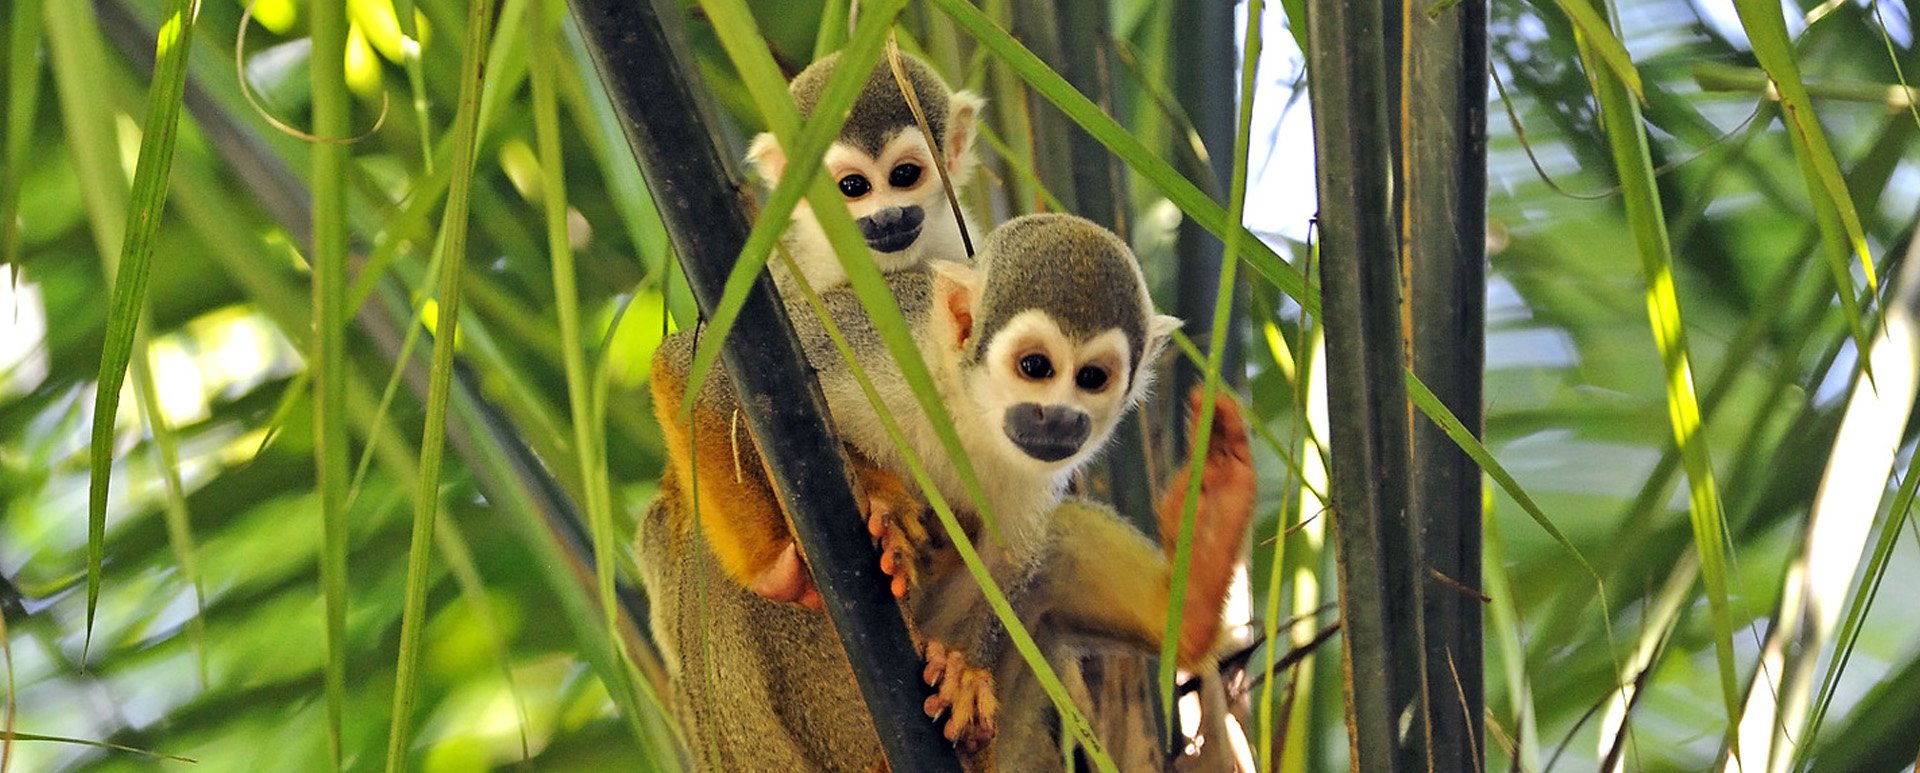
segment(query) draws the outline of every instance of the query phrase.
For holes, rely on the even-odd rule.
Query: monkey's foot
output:
[[[775,602],[793,603],[818,611],[823,609],[823,603],[808,570],[798,552],[797,543],[790,542],[769,567],[756,577],[749,587],[756,594]]]
[[[943,735],[963,753],[978,753],[996,735],[998,702],[995,696],[993,678],[985,668],[968,666],[964,653],[931,639],[925,646],[926,667],[922,676],[928,685],[937,687],[937,693],[926,700],[924,709],[928,717],[938,719],[943,712],[949,712]]]
[[[929,534],[922,520],[924,505],[896,475],[877,468],[861,469],[857,475],[859,499],[870,535],[876,540],[881,553],[880,568],[892,578],[891,591],[896,598],[903,598],[917,582],[919,560],[923,547],[929,541]]]

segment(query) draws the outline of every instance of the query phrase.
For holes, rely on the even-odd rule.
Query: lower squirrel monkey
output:
[[[1110,642],[1150,651],[1158,642],[1168,603],[1168,567],[1161,550],[1101,505],[1062,501],[1067,478],[1098,446],[1144,391],[1148,367],[1175,321],[1152,314],[1138,267],[1123,242],[1089,221],[1058,214],[1017,218],[990,235],[980,257],[982,272],[946,263],[887,275],[994,506],[1003,539],[981,551],[1036,637]],[[681,333],[656,354],[655,400],[673,459],[641,528],[642,567],[654,604],[654,629],[675,678],[679,712],[700,757],[716,769],[808,768],[866,770],[880,759],[878,742],[826,618],[806,609],[812,590],[751,438],[734,423],[731,384],[718,372],[705,382],[690,426],[676,420],[693,336]],[[997,626],[972,579],[921,522],[924,507],[888,469],[905,469],[810,309],[794,309],[796,326],[820,375],[836,424],[851,448],[860,501],[898,595],[917,585],[908,610],[926,638],[927,680],[940,688],[926,708],[947,715],[946,735],[969,752],[986,745],[1001,724],[991,674],[1018,684],[1025,663],[998,650]],[[1181,651],[1183,664],[1204,658],[1218,633],[1220,604],[1252,510],[1253,475],[1238,414],[1222,409],[1206,472]],[[965,502],[957,476],[856,298],[842,287],[821,298],[949,501]],[[1047,706],[1017,689],[1007,707],[1013,722],[1037,723]],[[1160,505],[1163,523],[1178,516],[1183,481]],[[1022,727],[1010,738],[1031,739],[1033,728]],[[701,525],[694,525],[695,479]]]

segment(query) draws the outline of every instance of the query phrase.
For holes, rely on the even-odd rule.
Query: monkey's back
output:
[[[761,599],[726,577],[704,543],[694,544],[698,531],[676,529],[672,508],[689,506],[670,479],[641,520],[638,541],[644,578],[652,605],[652,626],[674,684],[675,712],[700,769],[716,771],[871,771],[883,753],[850,670],[825,615]]]

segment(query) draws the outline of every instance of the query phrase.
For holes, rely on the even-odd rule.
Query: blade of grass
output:
[[[352,311],[346,304],[348,212],[345,183],[352,156],[348,145],[324,142],[311,146],[311,309],[313,333],[307,364],[313,373],[313,450],[321,512],[322,543],[319,574],[325,606],[327,726],[329,755],[334,769],[342,769],[346,761],[342,735],[346,697],[346,614],[348,586],[346,504],[347,464],[345,327]],[[345,83],[346,11],[344,4],[321,2],[312,6],[310,69],[313,133],[326,138],[345,137],[350,135],[352,107]]]
[[[1860,219],[1800,74],[1793,45],[1787,33],[1782,6],[1763,0],[1735,0],[1735,6],[1758,63],[1766,70],[1780,96],[1783,118],[1813,203],[1843,312],[1857,344],[1863,351],[1869,348],[1869,338],[1847,265],[1847,255],[1850,250],[1863,267],[1869,297],[1879,288]],[[1871,366],[1865,371],[1871,381]]]
[[[447,435],[447,413],[459,314],[477,141],[480,130],[480,105],[493,26],[494,3],[482,2],[470,4],[462,57],[459,99],[456,109],[448,200],[440,229],[443,252],[436,295],[438,306],[420,457],[420,474],[409,546],[408,574],[387,753],[387,771],[400,771],[408,768],[411,722],[424,615],[443,451]]]
[[[1245,209],[1251,122],[1262,40],[1261,18],[1264,0],[1248,0],[1239,97],[1239,112],[1232,159],[1233,166],[1226,217],[1228,227],[1221,235],[1224,247],[1211,322],[1206,364],[1203,370],[1205,385],[1198,416],[1194,420],[1195,434],[1189,439],[1188,476],[1175,545],[1167,623],[1161,644],[1158,678],[1163,716],[1174,717],[1173,702],[1180,632],[1183,618],[1201,484],[1218,394],[1225,388],[1220,371],[1228,338],[1228,324],[1233,303],[1236,272],[1244,228],[1239,227]],[[1167,723],[1169,734],[1174,723]]]
[[[826,177],[795,171],[803,157],[790,156],[781,185],[808,183],[808,201],[848,275],[849,284],[865,308],[939,438],[988,532],[998,535],[997,522],[979,480],[905,320],[842,200]],[[704,0],[703,7],[777,138],[802,137],[787,147],[804,147],[805,138],[800,116],[744,3],[739,0]],[[1115,770],[1083,714],[1077,708],[989,574],[950,509],[941,514],[942,525],[1011,638],[1060,714],[1062,730],[1080,740],[1098,769]],[[852,52],[872,45],[876,62],[890,23],[904,3],[890,2],[864,8],[861,21],[833,77],[853,74],[864,77],[874,65],[848,62]],[[923,486],[930,500],[941,495]],[[821,104],[832,94],[832,78]],[[826,109],[817,107],[815,125]],[[876,403],[876,410],[885,415],[886,409]],[[894,440],[905,451],[902,437]],[[848,360],[857,373],[860,366]]]
[[[818,60],[843,46],[847,38],[852,0],[825,0],[822,5],[820,18],[813,50],[813,60]]]
[[[161,213],[164,207],[185,79],[187,56],[199,6],[198,0],[171,0],[156,42],[156,66],[148,98],[148,108],[120,252],[120,257],[107,314],[107,325],[97,384],[91,442],[92,475],[89,489],[86,636],[82,659],[90,642],[100,587],[108,496],[114,454],[113,439],[120,392],[123,387],[144,303]],[[63,8],[49,12],[60,15],[71,10]]]
[[[1629,222],[1642,263],[1651,327],[1663,365],[1670,422],[1688,479],[1690,520],[1703,574],[1730,737],[1737,747],[1737,724],[1741,700],[1732,652],[1733,624],[1727,585],[1726,526],[1695,393],[1685,327],[1674,284],[1672,253],[1640,109],[1616,74],[1594,62],[1597,52],[1583,41],[1581,48],[1598,99]],[[1590,0],[1596,10],[1611,12],[1608,0]],[[1861,333],[1856,309],[1850,322]]]
[[[113,130],[117,114],[110,103],[97,98],[95,78],[75,76],[103,72],[107,66],[91,15],[64,15],[49,32],[50,52],[55,55],[57,89],[77,174],[98,184],[83,186],[83,197],[91,233],[107,282],[114,283],[117,270],[115,259],[122,244],[128,209],[128,197],[119,144]],[[136,400],[150,420],[165,486],[165,515],[174,552],[183,576],[200,597],[190,534],[185,531],[184,493],[178,485],[178,447],[157,408],[157,390],[145,359],[146,344],[138,324],[127,356]],[[197,615],[188,622],[189,635],[200,654],[202,674],[205,668],[200,619]],[[135,321],[145,322],[144,307]]]
[[[1119,157],[1197,223],[1223,239],[1229,231],[1239,231],[1249,265],[1314,315],[1319,313],[1319,298],[1306,292],[1306,278],[1242,225],[1229,219],[1225,210],[1130,132],[1046,66],[1039,58],[975,7],[962,0],[930,0],[1038,92]]]
[[[192,764],[197,763],[196,759],[161,753],[108,742],[62,736],[9,731],[4,740],[10,742],[15,741],[42,742],[82,746],[131,754],[158,760],[167,760]]]
[[[547,240],[560,333],[558,344],[562,351],[574,446],[592,538],[597,586],[610,645],[616,653],[624,651],[619,638],[619,612],[615,590],[616,552],[623,543],[613,528],[611,496],[605,476],[605,425],[593,407],[590,393],[592,389],[581,328],[574,256],[569,240],[567,192],[554,80],[557,76],[555,4],[531,2],[525,22],[530,47],[534,126],[540,170],[540,199],[546,216]]]
[[[39,101],[41,8],[43,0],[14,0],[11,9],[6,77],[7,101],[4,144],[0,164],[0,264],[17,264],[19,260],[19,213],[21,188]]]
[[[1749,692],[1742,721],[1747,747],[1740,749],[1739,760],[1748,769],[1769,770],[1786,751],[1779,745],[1794,743],[1790,728],[1798,728],[1804,719],[1815,663],[1834,630],[1875,521],[1888,475],[1893,474],[1920,380],[1915,363],[1920,351],[1920,333],[1910,307],[1920,289],[1920,273],[1904,270],[1893,276],[1873,345],[1862,357],[1875,363],[1882,378],[1875,384],[1855,378],[1807,519],[1803,540],[1792,557],[1774,623],[1761,650],[1760,669]],[[1844,642],[1833,663],[1848,655]],[[1896,508],[1888,515],[1896,524],[1902,513]],[[1920,255],[1910,244],[1907,262]]]
[[[17,686],[11,647],[11,640],[6,621],[6,610],[0,607],[0,664],[3,668],[6,681],[4,695],[4,719],[0,721],[0,773],[6,773],[10,766],[13,750],[17,712]]]
[[[1485,488],[1483,499],[1483,579],[1485,592],[1492,599],[1488,606],[1490,626],[1501,652],[1504,677],[1519,743],[1511,765],[1514,771],[1540,771],[1538,732],[1532,693],[1527,674],[1526,650],[1521,637],[1518,608],[1511,587],[1505,560],[1505,546],[1494,517],[1492,488]]]

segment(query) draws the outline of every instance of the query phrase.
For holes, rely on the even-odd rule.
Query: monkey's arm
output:
[[[820,603],[753,437],[738,415],[738,400],[725,370],[716,369],[703,384],[690,420],[684,420],[680,413],[696,337],[685,332],[668,335],[654,355],[652,386],[654,410],[662,428],[670,462],[667,473],[681,483],[689,506],[697,500],[701,529],[727,576],[763,597],[819,608]],[[887,549],[881,566],[894,576],[895,595],[901,595],[912,578],[913,555],[910,542],[901,538],[895,524],[908,522],[917,527],[920,502],[899,478],[848,447],[848,467],[856,485],[857,502],[870,515],[866,520]]]
[[[729,578],[768,597],[787,595],[790,602],[800,599],[787,588],[769,587],[780,584],[781,564],[794,542],[750,433],[738,422],[736,397],[726,371],[716,368],[704,382],[690,418],[680,412],[697,337],[684,331],[666,337],[654,354],[651,388],[654,412],[662,427],[669,463],[666,473],[677,481],[689,507],[680,512],[698,521],[712,552]],[[674,523],[676,530],[691,529],[692,523]]]
[[[1158,505],[1161,545],[1154,545],[1107,507],[1080,501],[1065,502],[1054,514],[1055,540],[1042,591],[1050,621],[1066,630],[1133,643],[1149,649],[1157,645],[1163,633],[1171,588],[1171,564],[1188,476],[1184,468],[1170,479]],[[1179,664],[1189,666],[1207,656],[1220,634],[1222,607],[1245,536],[1254,503],[1255,481],[1246,429],[1237,406],[1224,400],[1218,402],[1202,478],[1178,651]],[[1189,401],[1197,407],[1197,391]]]

